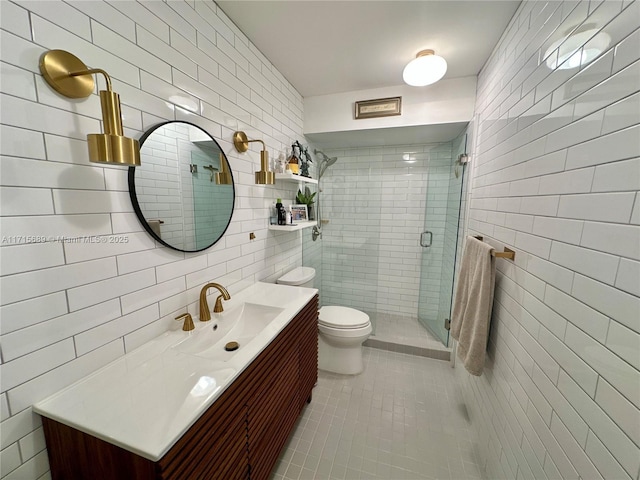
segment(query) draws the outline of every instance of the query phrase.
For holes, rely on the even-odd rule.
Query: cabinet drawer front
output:
[[[292,398],[298,399],[299,387],[298,375],[299,371],[297,349],[292,348],[276,362],[274,366],[263,372],[266,383],[266,388],[253,398],[248,410],[249,441],[251,445],[251,439],[259,436],[266,427],[275,421],[282,410]]]
[[[165,456],[160,460],[161,478],[178,480],[202,478],[211,479],[217,478],[226,479],[231,477],[225,476],[226,472],[234,470],[239,464],[246,467],[247,444],[246,417],[246,407],[243,406],[241,412],[234,412],[232,417],[222,417],[223,422],[209,429],[201,425],[198,435],[192,435],[192,441],[185,445],[183,450],[172,456],[169,462]],[[218,413],[224,416],[224,411]]]
[[[260,436],[252,439],[251,444],[249,460],[250,466],[250,480],[267,480],[270,476],[272,470],[281,452],[289,437],[290,432],[294,427],[299,414],[299,407],[296,398],[291,398],[277,419],[269,425]]]
[[[141,480],[152,480],[156,478],[156,467],[153,462],[107,442],[46,417],[42,417],[43,428],[45,433],[52,478],[57,479],[73,479],[96,478],[108,480],[120,480],[126,477]]]

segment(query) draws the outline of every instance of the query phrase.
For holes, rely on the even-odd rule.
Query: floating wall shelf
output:
[[[308,221],[304,222],[297,222],[293,224],[289,225],[269,225],[268,230],[286,231],[295,231],[299,230],[317,225],[317,221]]]
[[[318,183],[317,179],[310,178],[290,173],[276,173],[276,181],[280,180],[284,181],[293,182],[304,182],[314,184]]]

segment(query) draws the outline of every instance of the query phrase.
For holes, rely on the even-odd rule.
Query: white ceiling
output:
[[[403,68],[421,49],[432,49],[447,60],[448,70],[444,79],[477,75],[486,61],[520,3],[520,0],[476,0],[464,1],[448,0],[382,1],[370,0],[348,1],[323,0],[255,1],[221,0],[216,3],[298,91],[304,97],[401,85]],[[449,141],[462,132],[466,124],[449,124],[342,132],[331,132],[306,136],[318,147],[327,149],[354,146],[397,145]]]
[[[422,49],[432,49],[448,61],[447,78],[477,75],[489,56],[520,2],[511,0],[431,1],[317,1],[313,0],[275,1],[216,1],[220,7],[300,93],[304,97],[398,85],[403,84],[402,69]]]

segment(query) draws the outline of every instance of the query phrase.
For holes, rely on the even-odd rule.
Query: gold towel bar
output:
[[[504,258],[509,259],[513,261],[515,260],[515,251],[512,250],[506,247],[504,247],[504,251],[502,252],[497,252],[493,251],[491,255],[494,257],[499,258]],[[483,242],[483,237],[478,235],[477,235],[473,237],[477,239]]]

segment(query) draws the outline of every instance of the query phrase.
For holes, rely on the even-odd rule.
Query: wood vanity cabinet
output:
[[[268,478],[306,402],[310,402],[312,389],[317,380],[317,331],[318,299],[316,295],[171,448],[160,460],[154,462],[117,446],[45,417],[43,423],[52,475],[53,479],[149,480],[156,479],[191,480],[198,479],[215,479],[226,480],[241,479],[260,480]]]

